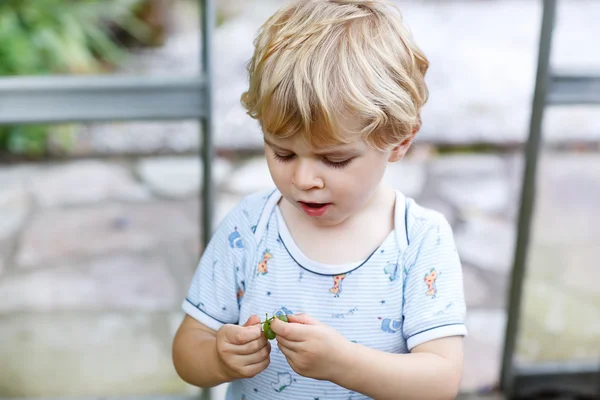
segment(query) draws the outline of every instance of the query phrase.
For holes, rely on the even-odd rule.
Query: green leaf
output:
[[[110,33],[107,27],[118,26],[136,39],[143,42],[149,36],[150,29],[134,14],[143,0],[0,0],[0,75],[35,75],[51,73],[84,73],[100,71],[106,61],[116,66],[121,62],[126,52],[122,45]],[[19,127],[0,127],[0,150],[31,156],[44,154],[47,144],[48,126],[21,126]]]

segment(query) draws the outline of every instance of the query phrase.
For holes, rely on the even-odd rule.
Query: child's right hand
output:
[[[232,380],[244,378],[251,378],[266,369],[270,362],[270,357],[271,345],[262,332],[259,317],[253,314],[243,326],[228,324],[223,325],[217,332],[217,353],[227,373]]]

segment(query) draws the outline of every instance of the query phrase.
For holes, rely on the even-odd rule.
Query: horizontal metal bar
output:
[[[600,105],[600,72],[595,74],[591,72],[583,72],[579,73],[571,72],[568,73],[556,72],[551,75],[549,86],[549,90],[547,99],[547,103],[553,105]]]
[[[0,79],[0,124],[23,124],[98,121],[115,121],[130,120],[203,118],[206,114],[204,97],[205,83],[203,78],[189,77],[189,78],[153,76],[149,77],[127,76],[45,76],[41,77],[13,77]]]
[[[583,396],[588,396],[591,398],[600,398],[600,363],[595,362],[585,363],[573,363],[565,362],[563,363],[549,363],[536,365],[515,367],[513,386],[513,392],[515,397],[530,397],[534,398],[542,393],[559,393]]]
[[[531,375],[550,374],[557,375],[561,374],[584,373],[593,372],[600,373],[600,360],[598,361],[591,361],[587,362],[581,361],[577,362],[573,361],[558,362],[550,363],[550,362],[530,364],[523,364],[517,366],[518,373],[522,375]]]

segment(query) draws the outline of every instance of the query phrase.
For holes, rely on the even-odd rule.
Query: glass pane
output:
[[[581,361],[586,362],[596,362],[600,357],[600,292],[598,285],[600,278],[598,238],[600,234],[600,158],[599,153],[556,152],[547,150],[542,153],[537,182],[538,190],[527,269],[518,348],[518,359],[524,363]]]
[[[600,254],[597,237],[600,232],[600,156],[598,152],[600,137],[600,108],[595,106],[546,107],[543,128],[543,142],[536,180],[536,199],[531,229],[516,354],[517,362],[524,364],[551,363],[596,363],[600,358],[600,290],[597,284],[600,274],[597,261]],[[582,8],[569,1],[558,1],[552,49],[551,70],[600,75],[600,52],[585,50],[593,48],[596,27],[593,20],[600,10],[598,2],[581,3]]]
[[[87,142],[76,136],[67,151],[47,154],[41,161],[32,154],[4,154],[0,169],[0,332],[0,397],[49,397],[198,393],[175,374],[171,358],[172,338],[183,316],[180,307],[201,251],[199,205],[201,170],[196,143],[184,141],[184,146],[168,135],[174,127],[186,126],[184,122],[165,125],[156,123],[104,124],[103,128],[120,126],[121,143],[115,134],[104,142],[92,134]],[[65,145],[60,139],[61,127],[50,132],[50,142]],[[216,170],[223,175],[229,163],[219,158]],[[143,136],[131,134],[141,127],[145,127]],[[33,132],[19,126],[21,136]],[[33,146],[45,148],[45,141]],[[37,136],[33,135],[28,138],[34,142]],[[90,124],[91,131],[99,127]]]

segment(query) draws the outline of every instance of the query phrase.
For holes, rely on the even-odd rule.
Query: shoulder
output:
[[[213,251],[223,251],[216,248],[228,248],[236,250],[231,253],[240,256],[244,253],[250,252],[256,247],[255,232],[256,226],[265,207],[274,192],[273,190],[265,190],[247,195],[242,198],[221,216],[211,237],[209,248]]]
[[[261,216],[271,197],[276,193],[276,189],[269,189],[252,193],[245,196],[227,212],[223,218],[219,223],[219,229],[230,229],[234,224],[241,233],[252,234]]]
[[[247,195],[241,200],[236,208],[238,213],[242,213],[249,223],[254,227],[257,223],[273,195],[277,193],[277,189],[267,189]]]
[[[407,197],[406,202],[406,231],[408,238],[410,247],[417,245],[434,232],[438,234],[452,234],[452,229],[446,217],[440,212],[423,206],[419,204],[413,199]]]

